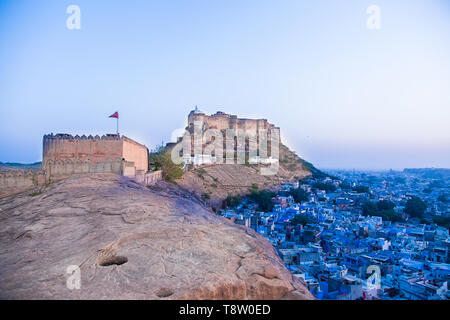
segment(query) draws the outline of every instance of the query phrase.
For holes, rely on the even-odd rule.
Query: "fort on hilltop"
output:
[[[251,119],[239,118],[235,115],[226,114],[226,113],[219,111],[214,114],[209,116],[200,111],[196,108],[189,113],[188,118],[188,129],[192,129],[195,121],[199,121],[204,123],[204,130],[211,129],[215,129],[222,130],[231,129],[235,130],[239,129],[244,130],[250,132],[254,132],[258,133],[260,129],[261,130],[279,129],[279,128],[268,122],[267,119]]]
[[[190,150],[183,150],[183,162],[186,168],[190,163],[195,166],[221,163],[220,159],[226,159],[226,163],[235,162],[237,154],[236,152],[246,152],[247,162],[270,164],[278,161],[276,158],[272,159],[272,154],[268,158],[254,155],[250,158],[249,151],[250,146],[254,146],[261,154],[261,145],[256,145],[263,139],[267,141],[266,147],[269,152],[271,149],[272,135],[278,132],[278,140],[280,128],[268,122],[268,119],[253,119],[239,118],[235,115],[229,114],[219,111],[211,115],[207,115],[201,111],[197,107],[189,113],[185,136],[179,138],[177,142],[180,143],[184,139],[190,140]],[[214,147],[218,138],[223,142],[222,154],[216,154],[218,150]],[[194,142],[197,136],[197,141],[203,139],[199,144]],[[208,148],[212,148],[211,153],[205,152]],[[230,150],[234,150],[236,154],[229,154]],[[207,134],[203,137],[197,135]],[[212,140],[210,134],[214,137]],[[225,148],[229,148],[228,152]]]

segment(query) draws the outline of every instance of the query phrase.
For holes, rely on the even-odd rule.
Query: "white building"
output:
[[[207,154],[206,155],[202,154],[197,154],[193,156],[184,156],[183,159],[183,163],[185,167],[190,164],[193,164],[194,166],[198,166],[210,164],[214,164],[218,161],[217,160],[216,156],[214,156]]]

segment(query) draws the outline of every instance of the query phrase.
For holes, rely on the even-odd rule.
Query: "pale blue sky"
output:
[[[108,1],[95,0],[9,1],[0,0],[0,161],[34,162],[41,159],[42,135],[46,133],[100,134],[115,131],[115,120],[106,117],[119,110],[121,133],[144,143],[150,148],[170,138],[174,130],[183,126],[188,113],[195,104],[208,114],[219,110],[245,117],[265,118],[281,127],[283,139],[300,155],[320,168],[357,168],[450,167],[450,1],[446,0],[322,0],[264,1],[260,0]],[[381,30],[366,29],[367,7],[373,3],[381,8]],[[68,30],[66,9],[71,3],[81,7],[81,30]]]

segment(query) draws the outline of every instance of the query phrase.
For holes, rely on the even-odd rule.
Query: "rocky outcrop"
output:
[[[38,194],[24,193],[0,200],[0,298],[5,299],[313,299],[305,285],[287,271],[269,242],[248,228],[234,224],[204,208],[199,201],[175,187],[161,182],[150,189],[124,177],[111,174],[90,174],[71,177],[52,184]],[[69,276],[66,269],[73,264],[80,267],[81,289],[69,289],[66,284]]]

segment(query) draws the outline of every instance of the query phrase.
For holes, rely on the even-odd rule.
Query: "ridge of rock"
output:
[[[151,188],[144,187],[130,179],[111,174],[89,174],[74,176],[50,185],[41,194],[31,195],[24,193],[0,200],[0,298],[5,299],[313,299],[303,282],[289,273],[269,242],[252,230],[217,216],[203,206],[200,201],[181,189],[163,182]],[[79,266],[82,288],[71,290],[65,285],[68,278],[67,268],[72,265]]]

